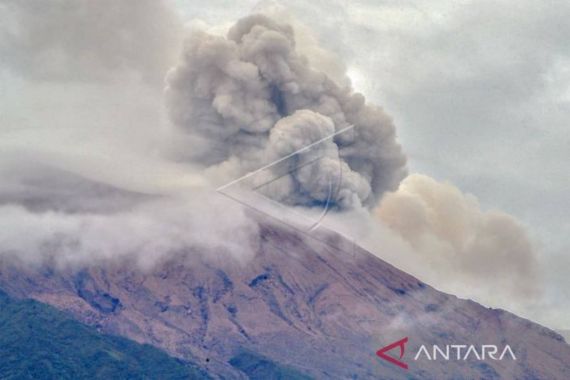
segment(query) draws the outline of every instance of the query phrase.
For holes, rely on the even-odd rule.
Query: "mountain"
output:
[[[566,341],[570,341],[570,330],[560,330],[558,331],[557,331],[560,335],[564,337]]]
[[[0,359],[0,379],[107,379],[111,378],[148,379],[164,378],[173,379],[210,379],[208,375],[191,364],[169,356],[165,353],[149,345],[142,345],[124,338],[100,333],[95,328],[84,325],[62,312],[51,307],[33,300],[14,300],[0,291]]]
[[[241,263],[224,260],[204,260],[205,255],[176,256],[145,272],[127,262],[116,262],[75,269],[58,269],[47,266],[32,268],[5,262],[0,266],[0,287],[15,297],[29,297],[71,313],[79,320],[105,332],[119,335],[158,347],[179,358],[197,363],[216,378],[237,379],[299,378],[336,379],[570,379],[570,347],[560,335],[546,328],[502,310],[486,308],[474,302],[443,293],[392,266],[330,231],[311,236],[301,233],[291,227],[258,217],[260,242],[252,260]],[[443,346],[453,344],[510,346],[517,359],[497,360],[413,360],[413,354],[422,344]],[[403,359],[410,367],[406,370],[376,356],[376,350],[404,337],[409,339]]]

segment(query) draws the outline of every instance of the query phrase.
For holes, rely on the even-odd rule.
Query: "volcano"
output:
[[[196,259],[188,260],[189,252],[172,256],[150,270],[142,270],[126,261],[63,269],[46,264],[33,268],[3,261],[0,271],[0,287],[13,297],[34,299],[70,313],[79,321],[96,327],[103,332],[122,336],[158,347],[178,358],[198,363],[211,377],[227,379],[273,378],[364,379],[570,379],[570,347],[560,335],[551,330],[502,310],[488,308],[474,302],[443,293],[392,266],[331,231],[322,231],[316,235],[307,235],[268,217],[253,216],[259,225],[259,241],[253,259],[244,263]],[[463,360],[414,360],[413,354],[422,344],[443,346],[452,344],[509,346],[517,357],[500,360],[479,360],[474,357]],[[377,350],[405,337],[409,339],[400,360],[397,350],[386,353],[407,364],[407,370],[377,356]]]

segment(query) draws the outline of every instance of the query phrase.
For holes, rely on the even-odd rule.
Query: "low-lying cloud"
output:
[[[237,203],[204,189],[193,189],[189,196],[165,199],[155,199],[132,207],[127,211],[120,211],[113,213],[70,213],[50,211],[35,212],[18,205],[0,206],[0,257],[9,259],[13,262],[36,266],[53,265],[57,268],[74,268],[120,261],[133,263],[143,270],[151,270],[163,260],[179,257],[182,262],[200,258],[219,265],[229,262],[243,264],[252,259],[257,247],[258,226]]]

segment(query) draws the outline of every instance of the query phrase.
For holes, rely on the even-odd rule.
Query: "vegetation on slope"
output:
[[[311,377],[307,376],[295,369],[281,365],[267,358],[257,354],[245,351],[233,357],[229,362],[234,368],[238,369],[247,375],[248,378],[252,380],[311,380]]]
[[[194,365],[169,356],[164,352],[152,346],[139,344],[122,337],[103,334],[93,328],[74,320],[66,314],[50,306],[31,300],[14,300],[0,290],[0,379],[7,379],[133,379],[206,379],[211,378]]]

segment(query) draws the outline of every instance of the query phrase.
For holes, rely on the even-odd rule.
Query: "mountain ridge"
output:
[[[241,350],[256,352],[284,365],[292,367],[316,378],[346,379],[399,378],[435,379],[502,378],[535,378],[564,379],[570,377],[570,348],[561,336],[546,328],[502,310],[490,309],[473,302],[442,293],[374,256],[336,234],[324,231],[315,238],[264,218],[258,218],[260,242],[253,259],[244,264],[218,263],[174,257],[146,274],[126,264],[115,263],[76,270],[55,271],[51,268],[23,269],[4,263],[0,270],[0,286],[21,297],[30,297],[68,311],[82,321],[107,331],[157,346],[178,357],[193,358],[218,378],[246,378],[228,363]],[[374,356],[377,349],[404,336],[410,336],[409,350],[423,344],[467,343],[478,344],[510,344],[521,359],[516,362],[440,362],[434,361],[410,362],[410,369],[405,371]]]

